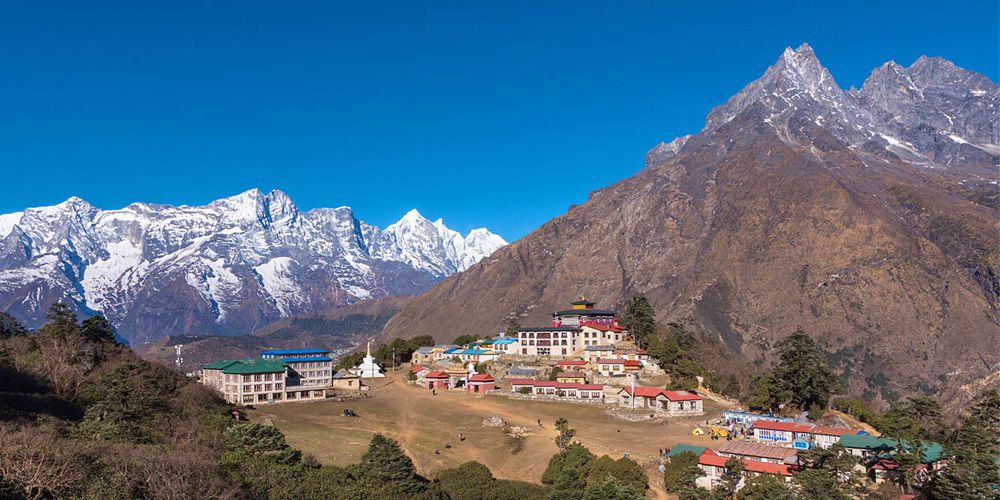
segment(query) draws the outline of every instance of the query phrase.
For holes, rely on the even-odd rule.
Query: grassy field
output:
[[[473,395],[457,391],[439,391],[436,397],[428,391],[406,383],[402,377],[395,377],[376,384],[368,399],[342,403],[331,400],[263,406],[249,413],[253,421],[271,423],[283,431],[291,445],[317,458],[320,462],[344,466],[358,462],[374,432],[382,433],[399,441],[422,474],[432,476],[436,471],[473,460],[487,465],[496,477],[538,482],[551,456],[556,453],[554,422],[559,417],[566,418],[577,431],[577,439],[597,455],[607,454],[617,458],[626,453],[645,467],[651,476],[651,485],[663,486],[656,470],[659,449],[671,447],[680,442],[709,445],[711,441],[705,436],[691,437],[691,430],[709,418],[715,418],[721,410],[714,402],[706,400],[706,417],[630,422],[607,414],[608,405],[593,406],[508,399],[502,396]],[[483,427],[483,419],[496,414],[509,424],[527,427],[529,432],[519,453],[512,453],[512,439],[499,428]],[[348,407],[360,416],[354,418],[339,416]],[[465,434],[465,442],[459,441],[459,433]],[[662,491],[653,491],[654,496],[663,496]]]

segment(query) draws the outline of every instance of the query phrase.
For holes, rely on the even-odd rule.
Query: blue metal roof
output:
[[[287,358],[283,358],[283,361],[287,363],[314,362],[319,362],[332,361],[331,357],[321,356],[317,356],[315,357],[305,357]]]
[[[486,354],[487,351],[482,350],[472,348],[474,349],[467,349],[457,353],[457,354],[466,355],[481,355]]]
[[[538,371],[537,369],[527,368],[513,368],[508,371],[508,375],[537,375]]]
[[[316,354],[327,354],[332,351],[327,349],[309,348],[304,349],[274,349],[262,351],[260,355],[269,355],[278,356],[293,355]]]
[[[506,337],[502,338],[498,338],[493,340],[493,344],[510,344],[518,341],[517,339],[509,337]]]

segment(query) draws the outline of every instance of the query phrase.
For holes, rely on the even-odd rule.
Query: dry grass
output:
[[[272,423],[283,431],[291,445],[317,458],[320,462],[344,466],[357,462],[366,449],[371,435],[378,432],[398,440],[423,474],[432,475],[439,470],[473,460],[486,464],[498,478],[538,482],[551,456],[556,453],[553,424],[558,417],[567,418],[582,443],[597,455],[608,454],[616,458],[627,452],[651,473],[651,485],[663,487],[655,472],[659,448],[668,448],[680,442],[711,444],[706,436],[692,437],[690,431],[710,416],[714,418],[721,411],[714,402],[706,400],[707,416],[699,418],[684,418],[647,422],[628,422],[606,414],[608,405],[594,406],[506,399],[506,397],[473,395],[462,392],[439,391],[436,397],[428,391],[406,383],[401,376],[378,384],[368,399],[342,403],[330,400],[267,406],[250,412],[253,421]],[[509,424],[527,427],[530,433],[524,440],[522,452],[512,454],[512,439],[500,429],[482,426],[483,419],[494,414],[498,415]],[[355,418],[339,416],[344,408],[350,408],[360,416]],[[465,442],[459,441],[459,433],[465,434]],[[544,427],[538,428],[537,419],[541,419]]]

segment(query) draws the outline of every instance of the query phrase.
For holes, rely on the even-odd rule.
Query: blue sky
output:
[[[117,208],[134,201],[195,205],[254,187],[285,190],[301,208],[351,205],[359,218],[382,226],[392,222],[413,207],[462,231],[485,225],[512,241],[585,199],[589,192],[631,175],[642,167],[645,152],[659,141],[700,130],[707,112],[761,74],[787,47],[809,42],[843,88],[860,84],[872,68],[891,58],[907,66],[921,54],[942,56],[998,81],[998,2],[885,2],[789,3],[639,2],[177,2],[105,2],[7,4],[0,20],[0,159],[4,186],[0,212],[57,203],[74,194],[102,208]]]

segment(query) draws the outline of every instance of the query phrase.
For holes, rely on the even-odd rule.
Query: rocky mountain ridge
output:
[[[663,321],[681,321],[720,340],[747,361],[765,367],[773,358],[776,343],[799,327],[816,336],[850,392],[883,403],[913,393],[938,394],[948,399],[1000,371],[1000,253],[996,231],[1000,223],[997,189],[1000,142],[996,136],[1000,89],[989,79],[940,59],[923,57],[907,69],[888,63],[875,70],[861,89],[842,90],[807,44],[795,50],[788,48],[762,76],[708,114],[703,131],[656,146],[646,155],[646,166],[633,176],[592,193],[589,199],[466,271],[452,276],[408,304],[386,325],[385,337],[417,335],[494,334],[509,317],[526,324],[545,324],[547,315],[581,293],[607,307],[619,307],[634,294],[647,295]]]
[[[75,196],[56,206],[33,208],[0,217],[0,307],[34,325],[42,319],[48,306],[57,300],[70,302],[83,313],[103,312],[129,342],[143,342],[167,335],[194,334],[241,335],[281,318],[371,298],[421,292],[448,275],[463,270],[507,243],[486,229],[476,229],[464,236],[446,226],[440,219],[432,223],[414,209],[384,230],[357,219],[349,207],[322,208],[301,212],[287,195],[277,190],[265,194],[255,189],[202,206],[173,206],[136,203],[117,210],[100,210]]]

